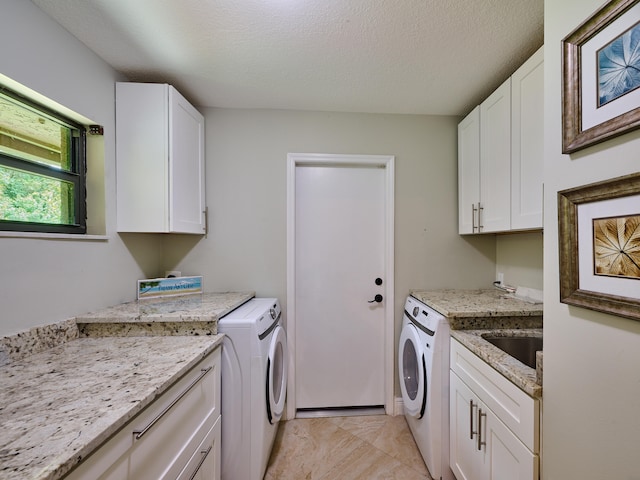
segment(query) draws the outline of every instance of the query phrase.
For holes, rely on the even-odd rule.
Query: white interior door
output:
[[[373,165],[335,164],[308,164],[295,167],[295,401],[297,409],[385,405],[385,313],[387,301],[369,303],[377,295],[385,296],[388,278],[385,273],[386,211],[386,169]],[[376,285],[376,278],[382,279],[382,285]]]

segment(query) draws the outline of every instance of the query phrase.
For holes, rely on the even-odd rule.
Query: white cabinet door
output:
[[[121,82],[116,83],[116,129],[117,227],[119,232],[182,233],[205,234],[204,145],[204,118],[171,85]]]
[[[542,47],[512,75],[512,122],[511,223],[512,230],[543,228],[543,174],[544,140],[544,47]]]
[[[538,480],[538,457],[529,450],[455,373],[451,371],[450,382],[451,393],[450,398],[450,466],[458,480]]]
[[[194,478],[211,479],[220,479],[220,452],[221,348],[217,348],[190,370],[171,387],[137,415],[110,439],[85,460],[66,478],[70,480],[159,480],[192,478],[181,474],[199,472]]]
[[[457,480],[484,480],[488,478],[483,451],[477,449],[478,417],[479,400],[454,372],[450,372],[450,466]]]
[[[161,396],[147,409],[131,421],[128,428],[135,439],[130,452],[130,462],[129,479],[158,479],[165,480],[176,477],[209,430],[213,426],[220,415],[221,383],[221,349],[219,347],[186,374],[169,390]]]
[[[489,480],[538,480],[538,456],[533,454],[498,418],[490,409],[481,405],[482,413],[487,415],[482,418],[482,441],[486,445],[481,445],[485,458],[485,464]]]
[[[219,416],[217,421],[206,436],[184,468],[182,472],[178,475],[177,480],[219,480],[220,476],[221,462],[220,464],[221,450],[220,440],[221,438],[221,419]]]
[[[165,85],[153,84],[116,83],[116,132],[117,222],[118,232],[155,232],[168,230],[168,129],[168,105],[163,99],[165,95]]]
[[[204,123],[202,115],[178,92],[170,87],[169,92],[169,206],[169,231],[202,234],[205,229],[205,217],[204,136]]]
[[[477,210],[480,200],[480,107],[478,106],[463,119],[458,126],[458,197],[459,219],[459,234],[477,233]]]
[[[84,480],[88,479],[97,480],[119,480],[128,479],[129,473],[130,451],[133,437],[127,434],[118,434],[85,460],[64,479],[67,480]]]
[[[511,79],[507,79],[504,83],[485,100],[480,106],[480,185],[481,207],[479,214],[479,229],[481,233],[510,230],[510,208],[511,196],[510,181],[511,147]]]

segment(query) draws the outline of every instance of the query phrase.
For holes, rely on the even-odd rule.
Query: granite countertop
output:
[[[451,336],[457,340],[479,357],[526,393],[535,398],[542,398],[542,386],[538,382],[536,370],[525,365],[510,355],[497,348],[481,336],[487,334],[522,336],[543,336],[543,329],[484,329],[482,330],[451,330]]]
[[[6,480],[19,479],[58,479],[78,464],[183,375],[200,360],[220,344],[223,335],[207,336],[118,337],[96,338],[79,338],[0,368],[0,424],[2,428],[0,439],[0,477]]]
[[[512,295],[495,289],[463,290],[446,289],[442,290],[411,291],[411,295],[445,316],[446,316],[452,329],[509,328],[542,328],[542,320],[543,308],[542,304],[534,304],[516,298]]]
[[[542,315],[542,304],[534,304],[516,298],[512,295],[497,289],[464,290],[444,289],[445,290],[414,291],[410,294],[448,318],[484,317],[535,316]]]
[[[212,293],[126,303],[57,323],[34,328],[9,337],[0,338],[0,469],[0,476],[3,480],[24,479],[60,479],[175,382],[199,361],[222,343],[223,335],[217,335],[217,319],[254,297],[254,292],[227,293]]]
[[[217,320],[255,296],[255,292],[226,292],[224,293],[209,293],[143,300],[126,303],[78,316],[75,320],[82,336],[97,336],[166,335],[184,334],[193,335],[209,335],[217,333]]]
[[[451,335],[496,370],[532,397],[540,398],[542,394],[542,354],[538,355],[539,359],[539,369],[530,368],[482,338],[482,334],[490,334],[524,336],[543,336],[543,305],[539,303],[535,304],[516,298],[510,294],[493,288],[474,290],[459,290],[451,289],[424,291],[412,291],[411,295],[448,318],[451,329]]]

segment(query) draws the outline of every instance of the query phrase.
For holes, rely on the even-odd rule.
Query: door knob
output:
[[[383,296],[379,294],[378,294],[376,295],[375,295],[374,299],[370,301],[368,301],[368,303],[372,303],[376,302],[378,303],[382,302],[383,298]]]

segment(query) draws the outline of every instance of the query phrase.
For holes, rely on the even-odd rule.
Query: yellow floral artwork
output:
[[[593,219],[594,245],[594,269],[596,275],[611,276],[640,279],[640,215],[631,216]]]

